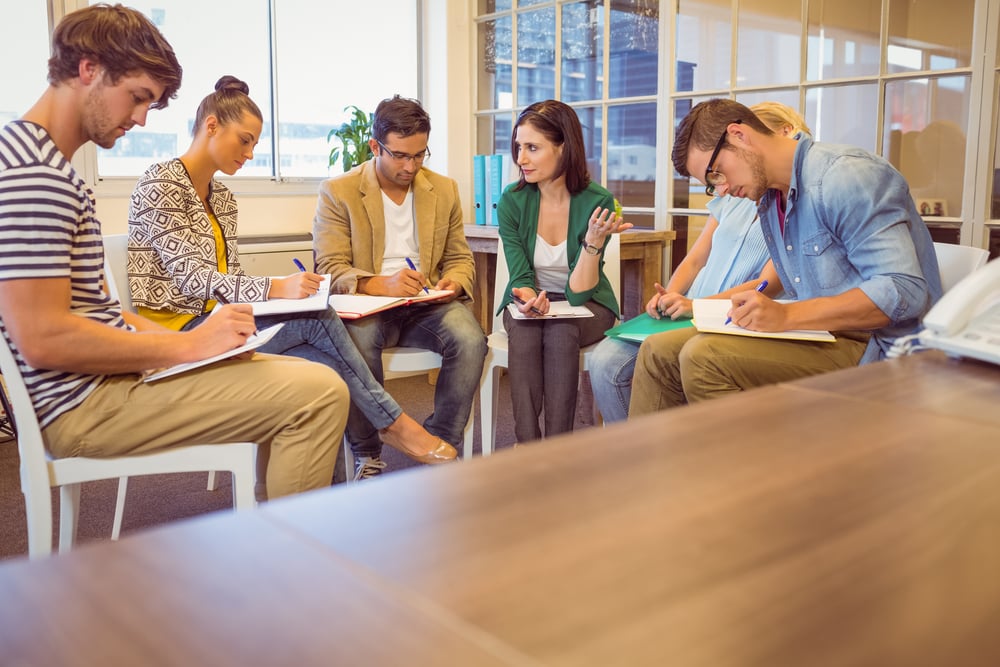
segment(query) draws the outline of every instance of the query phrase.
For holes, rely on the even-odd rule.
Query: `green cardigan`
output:
[[[497,207],[500,234],[509,272],[509,279],[502,301],[497,307],[497,315],[511,302],[511,292],[513,288],[528,287],[538,290],[532,261],[536,245],[540,198],[540,192],[535,184],[527,184],[519,190],[515,190],[516,183],[507,187],[500,198]],[[590,217],[597,206],[615,211],[614,196],[606,189],[592,181],[585,190],[571,197],[567,238],[568,269],[571,275],[579,258]],[[619,316],[619,309],[616,297],[604,270],[604,248],[601,252],[599,279],[594,288],[583,292],[573,292],[566,281],[565,295],[571,305],[581,305],[591,300],[606,307]]]

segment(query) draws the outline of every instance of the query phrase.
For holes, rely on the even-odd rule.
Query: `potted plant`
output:
[[[374,114],[366,113],[352,104],[343,110],[352,111],[351,119],[328,133],[328,143],[335,137],[339,143],[331,148],[329,155],[329,166],[334,166],[339,159],[345,173],[355,166],[373,157],[369,142]]]

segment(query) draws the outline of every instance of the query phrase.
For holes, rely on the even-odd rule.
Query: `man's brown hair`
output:
[[[89,58],[104,68],[113,86],[125,75],[143,72],[164,86],[164,93],[150,107],[159,109],[166,108],[169,99],[175,98],[182,80],[182,69],[171,46],[151,21],[137,10],[118,4],[99,3],[67,14],[58,24],[53,34],[51,56],[48,62],[48,82],[55,85],[78,76],[80,59]]]
[[[688,157],[689,148],[692,144],[697,150],[712,151],[718,143],[720,138],[728,125],[738,121],[762,134],[769,135],[774,134],[749,108],[733,100],[718,98],[705,101],[695,106],[681,122],[676,132],[672,154],[672,161],[677,172],[683,176],[690,177],[686,164]]]

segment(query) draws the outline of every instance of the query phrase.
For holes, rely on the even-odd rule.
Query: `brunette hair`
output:
[[[739,122],[764,135],[774,135],[773,131],[766,125],[746,106],[729,99],[717,98],[698,103],[682,120],[676,132],[672,154],[672,161],[676,171],[686,178],[690,176],[686,166],[688,156],[689,146],[693,145],[698,150],[710,151],[714,149],[726,127],[732,123]],[[729,151],[729,144],[725,143],[723,148]]]
[[[518,156],[518,150],[516,138],[517,128],[526,123],[531,125],[550,141],[563,147],[556,175],[564,175],[566,186],[570,194],[576,194],[586,189],[591,180],[587,166],[582,129],[579,119],[573,108],[560,101],[550,99],[532,104],[523,110],[518,117],[511,136],[511,155],[516,163]],[[526,183],[522,172],[515,190],[521,189]]]
[[[87,58],[99,63],[105,70],[113,85],[130,73],[143,72],[164,86],[163,94],[150,107],[160,109],[167,107],[169,99],[175,98],[182,80],[182,69],[171,46],[151,21],[137,10],[119,4],[111,5],[100,3],[67,14],[56,27],[52,37],[52,54],[48,62],[48,83],[55,85],[78,76],[80,59]]]
[[[384,99],[377,105],[372,122],[372,137],[381,143],[385,143],[388,133],[395,133],[403,137],[407,137],[421,133],[429,134],[431,128],[429,116],[417,99],[404,98],[397,94],[390,98]]]
[[[191,135],[195,136],[208,116],[213,115],[218,119],[220,125],[225,126],[241,120],[245,111],[260,120],[264,119],[258,106],[249,96],[249,87],[245,82],[232,75],[225,75],[217,81],[214,92],[206,96],[198,106]]]

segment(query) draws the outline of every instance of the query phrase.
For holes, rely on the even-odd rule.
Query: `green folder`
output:
[[[644,312],[639,315],[619,324],[604,333],[610,337],[637,343],[641,343],[647,336],[654,334],[677,329],[692,327],[694,322],[689,318],[673,320],[668,317],[660,319],[654,319]]]

